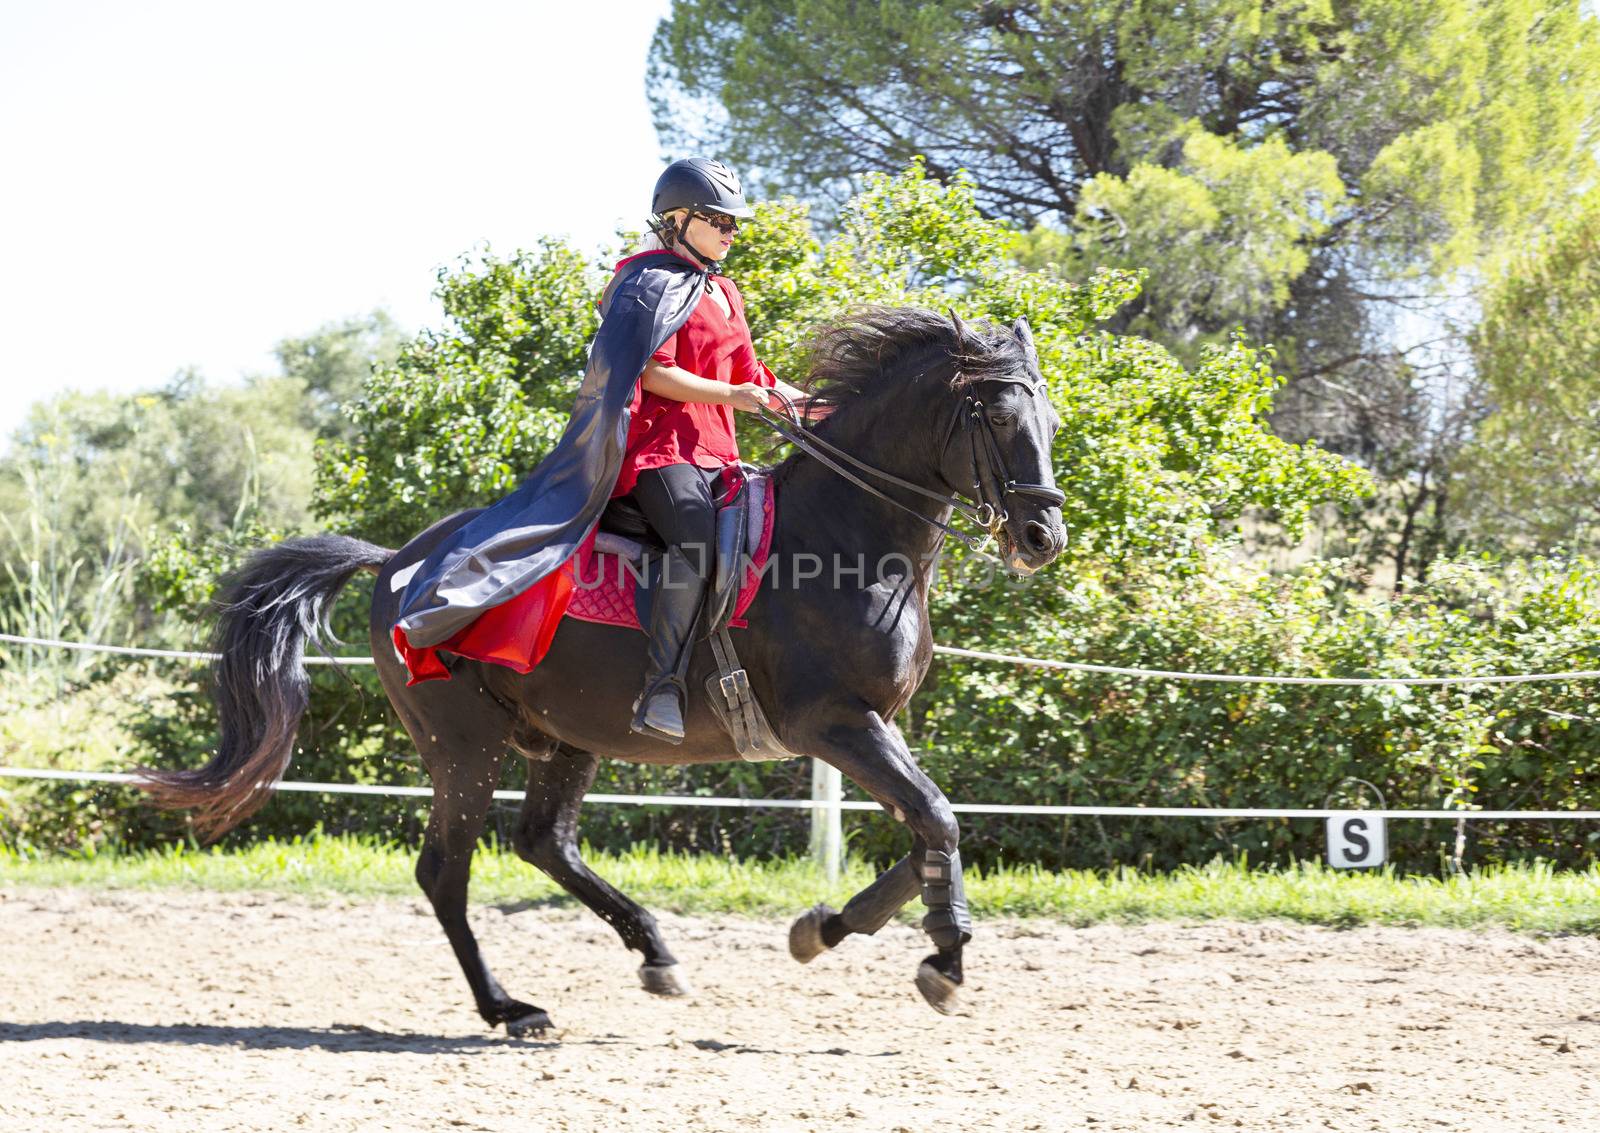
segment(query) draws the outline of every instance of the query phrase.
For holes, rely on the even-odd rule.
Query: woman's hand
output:
[[[765,388],[749,383],[740,383],[729,387],[728,402],[734,409],[747,412],[758,412],[764,408],[769,408],[771,403],[769,393]]]

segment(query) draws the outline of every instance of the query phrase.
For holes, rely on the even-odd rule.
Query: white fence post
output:
[[[840,874],[843,844],[841,815],[842,782],[839,770],[815,757],[812,762],[812,798],[816,806],[812,809],[810,851],[813,860],[820,865],[828,882],[836,881]]]

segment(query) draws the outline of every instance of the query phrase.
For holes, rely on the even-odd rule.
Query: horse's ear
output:
[[[952,307],[947,310],[954,328],[957,347],[964,346],[968,339],[968,333],[966,325]]]
[[[1019,317],[1013,325],[1012,332],[1023,347],[1028,357],[1037,365],[1038,357],[1030,326],[1025,318]]]

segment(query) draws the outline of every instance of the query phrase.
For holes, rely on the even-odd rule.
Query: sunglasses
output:
[[[739,223],[737,219],[723,214],[716,214],[694,213],[695,217],[703,221],[724,235],[731,236],[736,234],[739,230]]]

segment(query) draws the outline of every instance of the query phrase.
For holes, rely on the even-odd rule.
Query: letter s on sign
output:
[[[1327,816],[1327,861],[1331,867],[1340,869],[1376,867],[1384,864],[1386,857],[1385,823],[1383,817],[1368,812],[1348,811]]]
[[[1344,833],[1346,845],[1341,849],[1348,865],[1357,866],[1365,864],[1371,850],[1371,845],[1365,834],[1367,827],[1367,820],[1363,818],[1349,818],[1344,823]]]

